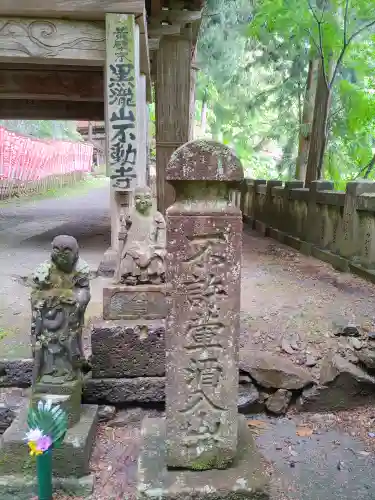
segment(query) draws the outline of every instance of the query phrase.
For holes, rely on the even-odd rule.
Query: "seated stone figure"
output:
[[[148,284],[157,284],[164,283],[165,279],[165,266],[164,261],[166,250],[166,228],[165,221],[161,213],[155,210],[153,207],[151,190],[148,187],[136,188],[134,194],[134,208],[129,215],[121,217],[121,227],[119,235],[119,259],[117,268],[115,274],[115,282],[129,285]]]
[[[77,241],[72,236],[60,235],[53,240],[52,247],[51,259],[38,267],[33,276],[33,288],[31,293],[32,321],[31,333],[34,362],[34,370],[33,383],[40,383],[60,384],[80,378],[82,367],[85,362],[82,341],[82,332],[85,311],[90,300],[89,273],[88,265],[79,258],[79,249]]]

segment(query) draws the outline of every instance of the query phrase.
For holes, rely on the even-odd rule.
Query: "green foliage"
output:
[[[40,400],[36,408],[30,408],[28,415],[27,422],[29,429],[40,429],[44,435],[50,436],[54,447],[59,447],[64,439],[68,426],[68,421],[66,412],[59,406],[51,406],[50,402],[44,403]]]
[[[269,178],[276,177],[282,179],[293,178],[294,174],[299,133],[305,136],[312,128],[301,122],[309,60],[317,57],[324,61],[326,81],[333,91],[328,127],[328,137],[324,168],[325,177],[334,180],[337,186],[364,173],[371,179],[375,170],[370,163],[374,156],[375,104],[374,98],[375,80],[373,73],[375,62],[375,12],[373,0],[259,0],[252,2],[245,0],[209,0],[206,7],[198,49],[198,64],[201,69],[198,76],[196,119],[202,123],[202,113],[204,109],[207,125],[205,130],[198,126],[196,133],[211,136],[234,147],[244,164],[247,175]]]

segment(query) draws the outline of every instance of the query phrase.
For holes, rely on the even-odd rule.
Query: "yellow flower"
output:
[[[43,453],[42,451],[37,449],[37,445],[35,441],[30,441],[29,440],[28,445],[30,449],[30,455],[32,456],[36,455],[41,455]]]

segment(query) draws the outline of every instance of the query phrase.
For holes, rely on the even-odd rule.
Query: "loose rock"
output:
[[[251,377],[247,374],[243,373],[240,373],[239,376],[239,384],[247,384],[252,383],[252,381]]]
[[[292,397],[292,392],[284,389],[279,389],[273,394],[269,397],[266,403],[266,407],[268,411],[277,415],[285,414],[287,410]]]
[[[359,367],[354,365],[344,358],[335,354],[328,354],[323,360],[320,375],[320,385],[327,385],[339,378],[351,379],[357,383],[370,384],[375,384],[375,379]]]
[[[240,353],[240,369],[250,374],[253,379],[260,385],[267,388],[294,390],[302,389],[310,384],[314,382],[313,376],[305,369],[295,365],[289,360],[269,352],[245,351]]]
[[[312,367],[316,365],[318,360],[312,355],[311,354],[307,354],[306,357],[305,365],[308,367]]]
[[[106,405],[104,406],[99,406],[98,415],[99,422],[107,422],[113,418],[116,414],[116,409],[114,406]]]
[[[13,409],[8,407],[8,406],[1,404],[0,405],[0,434],[4,432],[11,424],[13,420],[15,417],[15,413]]]
[[[240,385],[239,389],[238,400],[238,411],[241,413],[246,413],[250,411],[252,406],[259,401],[259,392],[255,386],[250,383]]]
[[[375,370],[375,349],[368,348],[364,348],[362,349],[356,353],[357,358],[365,365],[367,369],[371,370]]]
[[[362,341],[357,338],[354,337],[350,339],[350,343],[352,347],[356,350],[358,350],[362,349],[363,345]]]
[[[293,355],[295,351],[294,350],[291,346],[289,342],[286,338],[283,338],[281,344],[281,346],[282,350],[288,354]]]
[[[348,324],[343,326],[343,325],[338,326],[335,335],[337,336],[354,337],[358,337],[360,336],[360,332],[358,328],[355,324],[350,323]]]

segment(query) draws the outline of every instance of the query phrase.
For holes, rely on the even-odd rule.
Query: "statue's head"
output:
[[[152,206],[152,193],[150,188],[146,187],[139,187],[134,190],[134,199],[135,207],[138,212],[142,214],[147,214],[150,210]]]
[[[52,252],[51,256],[52,260],[59,269],[64,272],[68,273],[72,272],[76,263],[78,259],[79,253],[79,247],[77,241],[74,237],[67,235],[59,235],[53,239],[52,244]]]

